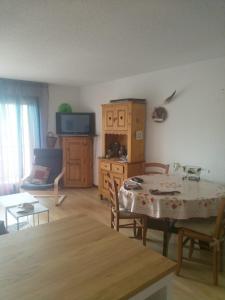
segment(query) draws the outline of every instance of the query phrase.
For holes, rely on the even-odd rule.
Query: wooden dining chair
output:
[[[148,162],[150,163],[145,163],[144,166],[145,174],[168,174],[169,170],[169,164],[164,164],[156,162]]]
[[[141,234],[143,245],[146,246],[147,223],[147,216],[140,214],[133,213],[124,209],[119,205],[118,190],[117,184],[115,180],[110,177],[108,179],[108,184],[110,196],[111,206],[111,228],[115,228],[118,232],[120,228],[132,228],[134,232],[134,236],[136,237],[138,228],[141,232]],[[128,223],[120,223],[120,220],[130,220],[130,222]]]
[[[184,238],[190,238],[189,259],[191,259],[194,248],[195,240],[199,241],[206,242],[212,250],[213,256],[212,262],[213,268],[213,283],[218,286],[218,275],[219,269],[223,264],[223,247],[225,235],[225,197],[221,202],[218,211],[217,217],[215,218],[193,220],[181,221],[177,222],[176,227],[180,227],[178,234],[178,253],[177,258],[178,264],[176,274],[179,275],[181,268],[182,263],[183,253]]]

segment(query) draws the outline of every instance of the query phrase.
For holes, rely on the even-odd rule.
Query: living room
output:
[[[55,206],[54,194],[40,199],[40,204],[49,209],[50,225],[63,218],[86,215],[110,227],[110,202],[104,198],[100,200],[99,189],[102,175],[99,169],[100,158],[105,159],[110,148],[103,138],[117,133],[104,129],[102,113],[104,105],[118,105],[109,101],[123,99],[145,99],[145,112],[145,125],[143,129],[138,129],[135,134],[135,139],[144,141],[144,158],[142,162],[160,162],[169,165],[169,175],[173,175],[175,163],[181,166],[200,166],[201,172],[200,185],[206,181],[223,187],[225,175],[225,145],[224,141],[225,115],[225,41],[224,37],[225,17],[225,3],[221,0],[211,1],[207,0],[187,1],[170,0],[148,1],[143,0],[81,1],[19,1],[0,1],[1,46],[0,51],[1,62],[0,75],[0,109],[3,102],[1,93],[5,84],[11,87],[6,92],[24,90],[26,85],[36,98],[40,96],[40,145],[33,141],[21,157],[25,157],[26,165],[21,169],[15,154],[10,162],[10,153],[2,150],[7,141],[13,141],[13,121],[4,133],[3,122],[4,110],[0,111],[0,142],[1,177],[0,188],[1,195],[16,192],[21,178],[30,174],[32,168],[33,148],[46,148],[46,137],[50,131],[57,140],[54,150],[62,149],[62,140],[56,131],[56,113],[62,103],[68,103],[74,113],[95,113],[95,133],[92,137],[92,164],[89,172],[93,174],[91,188],[61,186],[59,192],[66,196],[60,205]],[[219,286],[213,284],[210,252],[197,249],[193,255],[193,260],[184,260],[181,270],[181,276],[174,276],[172,285],[172,299],[224,299],[225,276],[224,271],[219,272]],[[163,231],[147,229],[147,250],[152,250],[161,256],[163,245]],[[168,248],[168,261],[177,262],[177,234],[172,234]],[[154,120],[153,113],[157,107],[162,107],[166,113],[165,120],[158,122]],[[15,171],[18,164],[18,171],[13,182],[8,180],[5,170]],[[133,235],[133,230],[120,228],[120,233],[130,242],[134,241],[126,237]],[[16,291],[14,297],[4,289],[5,299],[16,299]],[[44,214],[40,216],[40,223],[47,223],[47,218]],[[134,101],[123,101],[119,105],[134,105]],[[41,299],[51,299],[53,294],[43,294]],[[14,233],[25,237],[27,229]],[[102,299],[117,299],[113,293]],[[21,299],[39,299],[25,294]],[[128,177],[143,175],[140,170]],[[1,208],[1,220],[5,219],[4,210]],[[41,225],[31,229],[37,230],[45,227]],[[127,164],[115,162],[116,167]],[[123,130],[118,139],[122,141],[121,135],[126,135]],[[137,239],[138,245],[142,248],[142,242]],[[6,183],[9,190],[1,188]],[[33,116],[28,126],[32,127]],[[14,220],[10,215],[9,223]],[[14,84],[18,89],[11,88]],[[166,101],[174,93],[173,97]],[[188,250],[186,245],[185,254]]]

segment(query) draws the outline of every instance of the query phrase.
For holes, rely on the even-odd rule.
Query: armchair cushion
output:
[[[34,164],[31,173],[31,174],[26,180],[28,183],[42,185],[47,183],[49,176],[50,172],[50,168],[45,166],[35,165]]]
[[[21,186],[22,189],[29,190],[47,190],[53,187],[54,186],[53,182],[52,184],[45,183],[47,184],[35,184],[27,182],[24,182]]]

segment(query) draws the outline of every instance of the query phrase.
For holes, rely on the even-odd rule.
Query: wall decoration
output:
[[[160,106],[158,107],[156,107],[153,112],[152,117],[155,122],[159,122],[160,123],[166,120],[168,115],[167,111],[164,107]]]
[[[164,122],[167,118],[168,117],[168,113],[165,107],[163,106],[159,106],[155,108],[154,108],[153,112],[152,117],[154,121],[160,123]],[[173,100],[176,93],[176,89],[171,95],[164,100],[164,105],[168,104]]]
[[[72,108],[70,104],[66,103],[61,103],[63,104],[60,104],[58,108],[58,112],[65,113],[71,113],[72,112]]]

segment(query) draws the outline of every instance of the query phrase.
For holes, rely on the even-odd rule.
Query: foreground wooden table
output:
[[[9,300],[24,299],[40,300],[89,299],[103,300],[110,299],[146,299],[148,295],[156,293],[153,299],[167,299],[167,289],[170,284],[170,279],[176,264],[168,259],[153,251],[142,246],[139,241],[131,240],[104,225],[85,216],[79,215],[29,229],[0,237],[0,291],[1,299]]]

